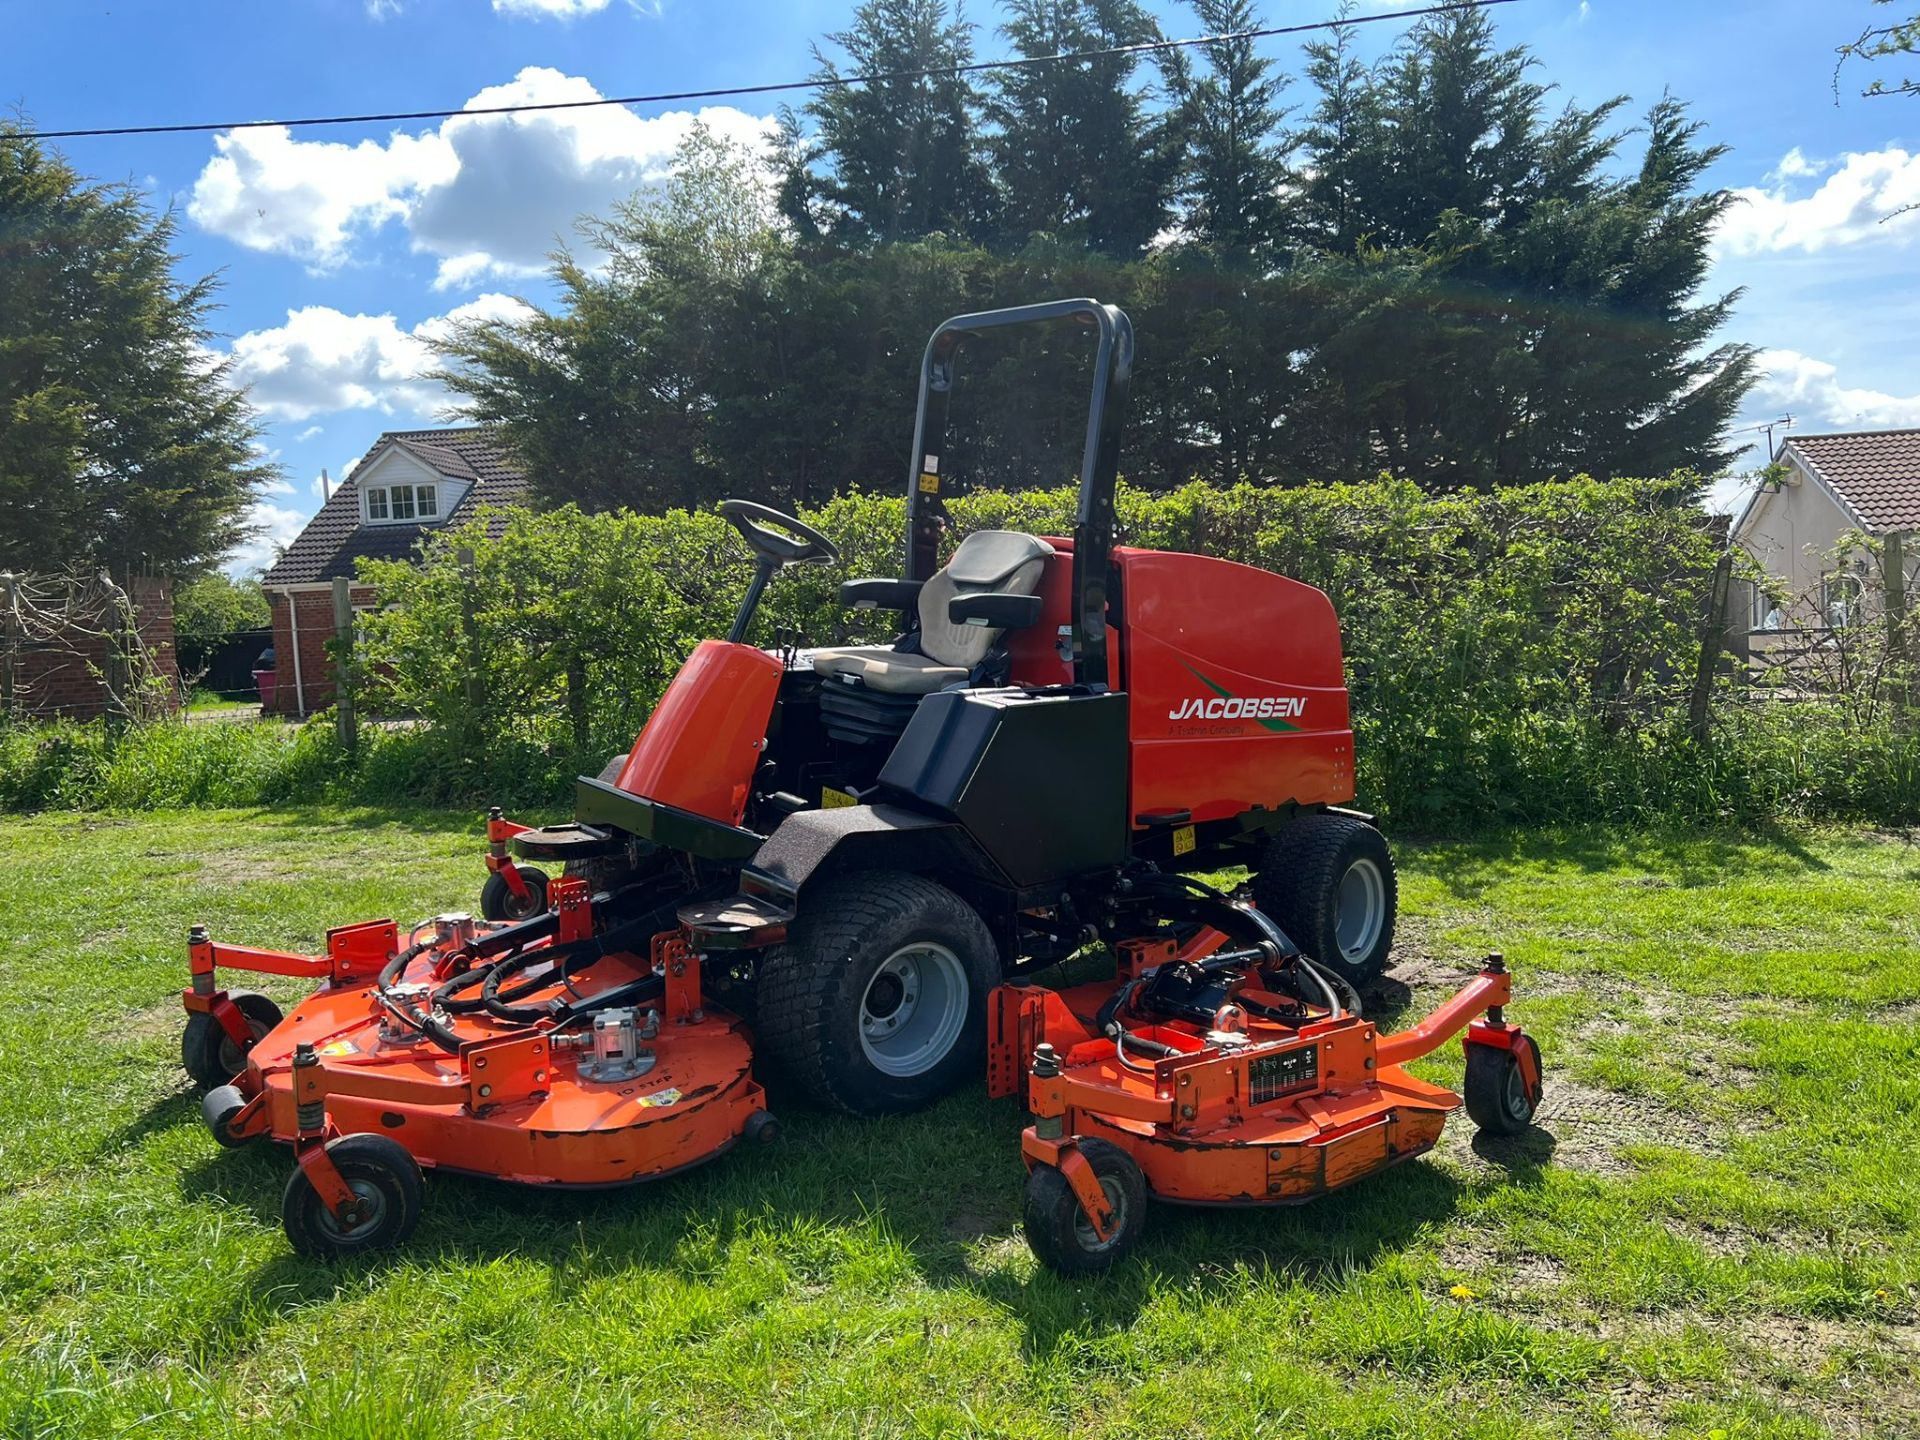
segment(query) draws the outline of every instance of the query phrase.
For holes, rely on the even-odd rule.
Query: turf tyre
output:
[[[1357,817],[1324,813],[1305,816],[1287,825],[1266,843],[1252,886],[1254,901],[1308,956],[1356,986],[1364,986],[1383,974],[1393,941],[1397,903],[1397,878],[1391,852],[1381,831]]]
[[[345,1181],[369,1208],[366,1217],[352,1224],[342,1224],[328,1209],[302,1169],[296,1166],[283,1195],[282,1222],[295,1252],[316,1259],[333,1259],[391,1248],[404,1243],[417,1224],[422,1206],[423,1186],[419,1165],[403,1146],[385,1135],[362,1133],[337,1137],[326,1145],[327,1153]]]
[[[1023,1228],[1031,1250],[1047,1267],[1067,1277],[1102,1273],[1130,1253],[1138,1241],[1145,1222],[1147,1191],[1144,1176],[1135,1161],[1120,1147],[1098,1138],[1084,1138],[1075,1142],[1105,1191],[1116,1218],[1115,1233],[1103,1243],[1096,1235],[1063,1173],[1051,1164],[1037,1163],[1028,1172],[1023,1209]]]
[[[245,1069],[247,1052],[233,1041],[219,1021],[210,1013],[195,1012],[190,1015],[182,1037],[182,1065],[197,1086],[204,1092],[229,1084]],[[228,996],[239,1009],[255,1042],[280,1025],[283,1017],[279,1007],[269,998],[256,992],[234,991]]]
[[[786,941],[770,949],[759,965],[756,991],[758,1043],[774,1065],[825,1106],[860,1115],[898,1114],[918,1109],[982,1074],[986,1035],[986,1000],[1001,975],[997,949],[981,917],[957,894],[926,878],[892,871],[863,871],[832,878],[806,890]],[[863,1026],[873,1020],[873,988],[883,982],[882,970],[913,954],[923,955],[929,976],[937,970],[947,990],[942,1005],[959,1009],[936,1028],[924,1062],[913,1061],[905,1073],[889,1073],[863,1040]],[[932,1012],[931,996],[914,1000]]]
[[[222,1085],[208,1091],[202,1101],[203,1120],[216,1142],[224,1148],[235,1149],[243,1148],[258,1137],[248,1136],[235,1137],[228,1129],[229,1123],[247,1105],[247,1097],[234,1085]]]

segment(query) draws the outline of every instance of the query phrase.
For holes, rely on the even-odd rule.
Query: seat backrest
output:
[[[926,581],[918,599],[921,652],[942,664],[970,669],[979,663],[1002,633],[1002,628],[953,623],[948,616],[949,602],[958,595],[982,593],[1032,594],[1038,589],[1046,559],[1054,553],[1052,546],[1037,538],[1017,531],[978,531],[964,538],[945,567]]]

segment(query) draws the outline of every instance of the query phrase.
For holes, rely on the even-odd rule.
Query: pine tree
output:
[[[204,569],[249,534],[246,514],[252,495],[275,471],[259,458],[252,414],[209,349],[213,280],[182,282],[175,274],[173,218],[152,213],[134,190],[87,182],[61,156],[24,137],[21,124],[2,123],[0,135],[0,461],[0,569],[42,570],[82,565],[188,574]]]
[[[1134,82],[1140,63],[1135,55],[1116,55],[1079,63],[1021,67],[999,72],[985,110],[995,129],[989,144],[999,189],[1001,232],[1015,245],[1038,233],[1062,237],[1108,255],[1136,255],[1165,227],[1178,153],[1168,123],[1147,118],[1150,94]],[[1159,38],[1158,28],[1136,0],[1008,0],[1009,17],[1001,32],[1019,56],[1036,57],[1136,45]]]
[[[1181,51],[1167,52],[1163,67],[1186,152],[1183,229],[1190,243],[1208,246],[1242,264],[1263,267],[1283,238],[1283,192],[1289,180],[1278,133],[1287,113],[1278,103],[1287,77],[1273,73],[1273,62],[1256,55],[1252,39],[1220,39],[1199,47],[1206,72],[1197,79]],[[1189,0],[1207,34],[1227,35],[1259,28],[1260,16],[1254,0]]]
[[[973,237],[990,224],[991,182],[973,120],[980,103],[977,90],[962,76],[918,73],[953,69],[972,61],[971,27],[946,0],[865,0],[855,12],[853,27],[828,38],[846,54],[847,71],[820,55],[816,78],[836,82],[848,75],[884,76],[861,84],[831,84],[804,108],[818,130],[808,155],[806,184],[788,186],[811,193],[789,196],[788,211],[804,208],[821,231],[849,240],[893,242],[939,232]]]

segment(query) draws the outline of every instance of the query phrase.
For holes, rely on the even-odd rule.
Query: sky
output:
[[[789,94],[717,102],[305,129],[59,141],[83,174],[134,184],[179,217],[183,275],[222,274],[219,345],[265,421],[266,447],[284,474],[255,505],[260,538],[228,558],[234,574],[261,568],[320,505],[323,469],[337,482],[381,431],[445,421],[450,397],[420,376],[430,363],[424,342],[451,318],[502,314],[552,298],[544,258],[581,216],[659,183],[696,116],[722,135],[752,142]],[[1627,94],[1637,112],[1670,90],[1728,151],[1706,178],[1741,197],[1715,239],[1712,291],[1745,290],[1725,336],[1760,346],[1765,372],[1737,426],[1791,417],[1799,432],[1920,425],[1920,293],[1913,270],[1920,206],[1920,98],[1860,98],[1865,72],[1834,77],[1834,47],[1892,12],[1864,0],[1521,0],[1493,12],[1501,41],[1528,46],[1561,100],[1590,104]],[[815,67],[811,47],[848,22],[856,0],[59,0],[0,0],[0,100],[45,129],[431,109],[801,80]],[[1265,0],[1268,25],[1329,19],[1338,0]],[[972,0],[980,58],[1006,54],[990,0]],[[1184,5],[1148,0],[1170,37],[1203,33]],[[1358,31],[1362,54],[1380,54],[1408,24],[1390,20]],[[1298,72],[1300,38],[1261,41],[1283,71]],[[1361,0],[1359,13],[1408,8],[1419,0]],[[1731,477],[1713,492],[1723,508],[1740,497]]]

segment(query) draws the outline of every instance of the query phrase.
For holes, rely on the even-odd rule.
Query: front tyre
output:
[[[1384,972],[1393,941],[1397,903],[1397,876],[1387,841],[1375,827],[1353,816],[1323,813],[1294,820],[1267,842],[1252,887],[1256,905],[1276,922],[1314,960],[1333,969],[1355,987],[1370,983]]]
[[[865,1115],[903,1113],[928,1104],[980,1074],[985,1048],[987,994],[1001,977],[997,949],[980,916],[959,896],[930,880],[898,872],[872,871],[836,877],[806,891],[786,941],[769,951],[759,966],[757,1036],[769,1057],[824,1104]]]
[[[1526,1132],[1532,1124],[1541,1097],[1538,1086],[1530,1090],[1518,1056],[1513,1050],[1469,1042],[1465,1047],[1466,1062],[1463,1098],[1467,1112],[1479,1131],[1496,1136],[1515,1136]],[[1513,1043],[1528,1048],[1535,1076],[1542,1074],[1539,1050],[1532,1037],[1522,1034]]]
[[[239,1010],[252,1037],[246,1049],[236,1043],[215,1016],[202,1010],[191,1013],[182,1036],[182,1065],[203,1093],[232,1082],[245,1068],[249,1048],[282,1023],[282,1012],[271,999],[253,991],[231,991],[228,997]]]

